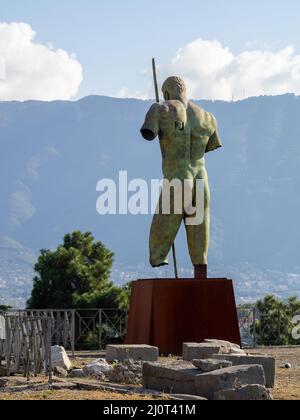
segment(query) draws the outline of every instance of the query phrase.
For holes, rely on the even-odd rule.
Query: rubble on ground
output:
[[[108,346],[109,351],[105,359],[98,359],[85,365],[81,369],[75,368],[68,373],[69,380],[83,378],[83,383],[87,385],[93,382],[85,379],[93,378],[97,380],[100,386],[139,386],[143,385],[145,392],[160,392],[166,394],[175,399],[181,399],[232,400],[271,400],[272,398],[268,388],[274,387],[275,379],[275,358],[258,355],[249,355],[236,344],[221,340],[210,339],[202,343],[183,343],[183,358],[171,358],[155,362],[149,361],[149,358],[156,360],[158,356],[158,349],[150,346]],[[58,376],[65,377],[66,371],[63,367],[57,366],[54,370]],[[66,364],[65,358],[61,358]]]
[[[57,376],[62,378],[66,378],[68,375],[68,371],[61,367],[57,366],[56,366],[53,371],[53,373]]]
[[[83,369],[76,369],[72,370],[69,374],[69,378],[94,378],[100,381],[105,382],[109,382],[118,384],[139,385],[142,383],[142,362],[135,361],[130,359],[123,362],[116,362],[109,364],[105,359],[99,359],[95,361],[84,366]]]
[[[60,346],[56,345],[51,347],[51,359],[53,368],[60,367],[58,368],[63,368],[64,370],[69,371],[72,367],[71,361],[70,360],[64,348]]]
[[[93,377],[104,381],[106,380],[106,376],[109,372],[113,370],[113,366],[108,363],[105,359],[99,359],[91,363],[88,364],[83,367],[83,371],[86,377]]]
[[[271,396],[267,388],[274,387],[275,379],[275,358],[257,355],[248,355],[239,345],[221,340],[209,339],[202,343],[183,343],[183,361],[177,361],[167,365],[163,363],[143,363],[143,383],[145,388],[172,394],[185,394],[194,395],[211,400],[217,399],[222,400],[270,400]]]
[[[116,363],[113,368],[106,376],[109,381],[115,383],[125,384],[132,385],[138,385],[142,383],[142,362],[139,362],[131,360],[127,360],[122,363]]]
[[[86,376],[83,369],[73,369],[69,374],[69,378],[73,378],[75,379],[82,378],[86,377]]]

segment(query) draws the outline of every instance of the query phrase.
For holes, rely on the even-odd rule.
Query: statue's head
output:
[[[179,100],[185,103],[187,100],[186,86],[184,82],[181,78],[173,76],[167,79],[164,83],[162,87],[162,91],[164,96],[165,101],[172,100]]]

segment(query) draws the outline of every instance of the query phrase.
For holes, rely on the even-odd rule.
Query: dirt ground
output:
[[[142,397],[138,395],[132,395],[128,396],[115,393],[106,392],[98,391],[76,391],[72,390],[68,391],[64,390],[65,391],[29,391],[18,393],[0,393],[0,400],[4,401],[5,400],[45,400],[43,401],[52,400],[58,401],[60,400],[71,401],[75,400],[88,401],[96,401],[131,400],[153,400],[153,398],[147,397]]]
[[[268,355],[274,357],[276,360],[276,367],[279,368],[283,365],[290,363],[293,369],[300,369],[300,346],[295,347],[276,347],[260,348],[253,350],[245,350],[251,354],[255,354]]]
[[[254,354],[269,355],[275,357],[276,361],[276,386],[271,392],[275,400],[300,400],[300,347],[288,348],[281,348],[262,348],[248,351],[249,353]],[[28,385],[23,378],[11,378],[10,387],[17,386],[18,390],[14,389],[13,391],[3,389],[0,393],[0,400],[108,400],[153,400],[153,396],[127,395],[115,392],[72,390],[42,390],[38,391],[33,389],[29,390],[24,388]],[[31,381],[31,384],[45,384],[45,378],[41,377]],[[80,357],[75,360],[75,365],[80,366],[89,358]],[[292,365],[292,369],[285,369],[280,367],[288,363]]]
[[[276,400],[300,400],[300,347],[274,347],[272,348],[262,348],[249,351],[249,353],[267,355],[275,357],[277,370],[276,371],[276,383],[275,387],[272,391],[273,398]],[[292,369],[286,369],[280,368],[286,364],[291,364]]]
[[[276,385],[272,393],[274,400],[300,400],[300,369],[293,369],[289,370],[279,369],[277,371]]]

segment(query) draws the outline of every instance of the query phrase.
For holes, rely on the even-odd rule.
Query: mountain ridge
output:
[[[90,231],[116,253],[116,264],[112,277],[117,283],[125,270],[124,280],[136,274],[142,276],[161,276],[166,274],[148,269],[148,238],[151,216],[99,216],[96,212],[96,185],[99,179],[108,178],[117,180],[119,171],[127,169],[129,178],[162,179],[161,158],[158,142],[148,143],[142,140],[139,131],[146,112],[152,102],[133,99],[119,99],[95,95],[74,101],[41,102],[37,101],[15,102],[0,102],[0,189],[1,195],[0,218],[0,235],[14,240],[36,257],[41,248],[54,248],[60,243],[65,233],[78,229]],[[208,155],[206,160],[212,193],[212,239],[210,255],[210,272],[225,276],[235,276],[240,296],[254,298],[259,278],[265,285],[265,292],[275,292],[285,297],[289,292],[286,287],[291,280],[290,290],[296,290],[300,277],[299,225],[297,221],[300,208],[300,199],[297,194],[300,175],[300,129],[296,123],[300,110],[299,96],[288,95],[258,97],[236,102],[210,101],[196,101],[199,105],[216,115],[224,148]],[[0,287],[0,299],[9,299],[10,293],[14,296],[14,276],[6,274],[7,257],[0,246],[0,278],[6,278],[6,289]],[[177,241],[179,266],[184,270],[191,270],[183,228]],[[32,267],[30,275],[22,261],[16,272],[26,272],[28,276],[23,295],[27,297],[31,287]],[[269,273],[270,281],[262,274]],[[289,274],[297,276],[292,281]],[[137,271],[134,267],[143,267]]]

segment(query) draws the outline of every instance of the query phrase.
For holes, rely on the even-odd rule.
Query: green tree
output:
[[[104,287],[81,295],[77,293],[73,294],[75,308],[88,309],[102,308],[103,309],[128,309],[129,305],[128,297],[123,288],[121,288],[111,283],[109,283]]]
[[[292,331],[295,326],[292,321],[295,316],[300,314],[300,302],[296,297],[292,297],[286,301],[281,300],[272,295],[267,295],[264,300],[257,302],[257,306],[259,317],[256,323],[257,344],[262,345],[295,345],[300,343],[295,341],[292,335]]]
[[[7,312],[10,308],[11,310],[11,306],[5,305],[0,305],[0,312]]]
[[[91,233],[84,233],[77,231],[71,234],[67,234],[64,238],[63,244],[59,246],[55,251],[46,250],[42,250],[41,254],[35,267],[36,276],[34,279],[33,289],[28,304],[28,309],[59,309],[76,308],[80,307],[85,308],[113,307],[118,307],[123,291],[109,282],[114,254],[101,243],[95,240]]]

